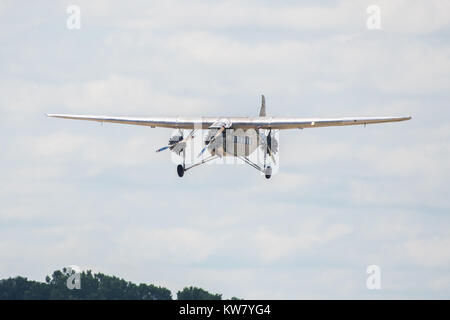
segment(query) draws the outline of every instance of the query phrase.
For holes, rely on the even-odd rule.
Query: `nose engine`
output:
[[[222,153],[220,147],[224,146],[223,145],[223,135],[221,134],[215,139],[213,139],[216,134],[217,134],[217,130],[212,130],[210,131],[209,131],[205,138],[204,143],[207,147],[211,155],[215,155],[222,156]]]

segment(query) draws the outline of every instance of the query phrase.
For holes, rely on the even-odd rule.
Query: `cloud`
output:
[[[254,241],[259,249],[259,255],[264,262],[273,262],[277,260],[298,254],[302,252],[311,250],[315,247],[323,245],[329,242],[351,233],[352,229],[351,227],[343,224],[337,224],[325,227],[316,221],[302,221],[294,235],[280,234],[273,233],[265,228],[261,228],[254,236]]]
[[[145,30],[164,29],[175,30],[187,28],[222,30],[226,28],[246,28],[250,26],[263,29],[274,29],[304,31],[323,31],[334,32],[344,30],[360,30],[364,28],[367,17],[366,8],[373,3],[369,1],[356,1],[347,0],[325,5],[308,2],[302,3],[280,3],[275,4],[265,1],[248,1],[244,3],[240,1],[225,1],[212,3],[207,1],[190,1],[186,2],[168,1],[154,2],[148,5],[132,6],[124,9],[119,2],[99,1],[94,4],[90,2],[81,2],[80,6],[87,8],[86,12],[90,18],[96,18],[97,23],[133,30]],[[385,0],[376,2],[381,10],[383,30],[409,34],[426,34],[441,30],[449,26],[449,19],[445,13],[449,8],[448,3],[437,0],[425,2],[421,1]],[[125,9],[127,14],[123,14]]]
[[[88,266],[135,281],[166,285],[175,291],[186,285],[201,286],[229,297],[256,298],[361,298],[448,297],[448,238],[449,144],[448,105],[450,81],[447,1],[378,1],[382,14],[382,31],[366,30],[366,9],[371,1],[276,3],[265,1],[225,1],[157,2],[137,1],[128,6],[118,1],[81,1],[82,29],[73,33],[65,29],[66,1],[41,5],[2,3],[0,11],[8,32],[0,31],[0,89],[0,144],[1,148],[0,211],[0,278],[21,274],[37,280],[59,267],[70,265]],[[179,180],[169,154],[155,154],[155,149],[166,144],[171,130],[70,121],[46,118],[45,112],[124,115],[257,115],[261,92],[266,94],[268,115],[316,117],[413,115],[413,121],[386,125],[285,131],[280,133],[280,171],[267,181],[255,170],[244,165],[216,165],[195,168]],[[365,289],[366,266],[376,263],[382,268],[385,290],[376,297]]]
[[[200,263],[206,259],[217,247],[215,239],[199,231],[187,228],[150,229],[146,228],[138,229],[134,227],[130,230],[124,230],[117,243],[119,243],[118,254],[120,256],[126,255],[128,259],[132,259],[136,262],[144,263],[162,262],[169,263],[185,264]],[[142,260],[143,256],[144,251],[145,255],[144,261]]]
[[[422,265],[436,267],[448,267],[450,264],[450,252],[448,248],[450,244],[450,238],[446,237],[436,236],[432,238],[420,239],[416,239],[409,241],[405,244],[405,249],[412,260],[416,263]]]

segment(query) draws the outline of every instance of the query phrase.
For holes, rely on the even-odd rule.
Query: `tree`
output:
[[[180,300],[222,300],[222,295],[220,294],[212,294],[200,288],[194,287],[190,286],[192,287],[185,287],[182,291],[178,291],[177,294],[177,299]]]
[[[51,276],[47,276],[44,282],[31,281],[26,278],[18,276],[18,277],[0,280],[0,300],[29,300],[33,299],[44,300],[146,300],[172,300],[172,295],[170,289],[149,284],[142,283],[138,285],[120,278],[99,273],[93,273],[90,270],[81,272],[80,277],[81,289],[69,289],[67,285],[67,281],[72,274],[67,269],[63,269],[54,271]],[[177,293],[177,300],[222,300],[222,294],[212,294],[200,288],[190,286]]]
[[[114,276],[110,276],[100,273],[93,274],[90,270],[81,272],[80,276],[81,288],[69,290],[67,286],[67,281],[70,275],[71,275],[67,269],[55,270],[52,275],[45,278],[45,283],[27,280],[27,278],[19,277],[0,280],[0,300],[7,300],[36,299],[45,300],[49,299],[54,300],[102,300],[106,299],[117,300],[172,300],[172,295],[169,289],[152,285],[142,284],[137,285]]]
[[[18,277],[0,280],[0,300],[23,300],[48,299],[50,291],[46,284],[33,281],[30,281],[26,278],[18,276]]]

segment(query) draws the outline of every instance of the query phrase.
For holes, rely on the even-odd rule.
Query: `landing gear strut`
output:
[[[261,172],[265,175],[266,179],[268,179],[271,177],[272,173],[272,169],[270,166],[264,167],[262,167],[248,159],[247,157],[241,156],[237,156],[238,158],[242,160],[249,165]]]
[[[193,168],[208,162],[214,160],[218,158],[218,156],[216,155],[212,155],[202,160],[187,167],[185,165],[183,160],[183,165],[181,165],[181,164],[177,166],[177,172],[179,177],[183,177],[184,173],[189,170]]]

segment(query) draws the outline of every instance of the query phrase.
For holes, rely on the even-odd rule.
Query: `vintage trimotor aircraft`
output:
[[[94,121],[146,126],[153,128],[158,127],[178,129],[179,133],[170,138],[167,145],[155,151],[160,152],[168,149],[179,155],[183,152],[183,164],[177,165],[177,172],[180,178],[188,170],[217,158],[227,156],[236,157],[263,173],[268,180],[272,174],[272,169],[266,158],[269,154],[272,164],[276,161],[274,156],[278,151],[278,144],[273,131],[278,130],[354,125],[361,125],[410,120],[412,117],[366,117],[344,118],[293,118],[271,117],[266,116],[265,98],[263,94],[259,117],[200,117],[196,118],[180,117],[121,117],[86,115],[54,114],[46,114],[50,117]],[[197,157],[201,157],[207,149],[211,155],[187,167],[185,162],[186,144],[192,139],[196,130],[208,130],[203,147]],[[255,163],[248,158],[259,146],[263,151],[263,164]],[[187,136],[183,136],[183,129],[191,130]]]

